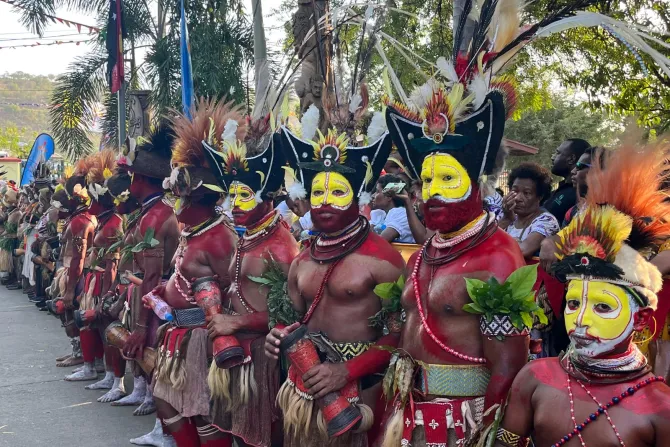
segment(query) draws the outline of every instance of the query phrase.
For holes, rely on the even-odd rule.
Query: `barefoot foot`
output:
[[[108,390],[112,388],[115,380],[113,372],[106,372],[105,377],[101,380],[93,384],[85,386],[85,389],[90,390],[100,390],[104,389]]]
[[[143,377],[135,377],[133,384],[133,390],[131,394],[119,400],[115,401],[110,404],[113,406],[134,406],[139,405],[143,403],[146,395],[147,390],[147,386],[146,381]]]
[[[65,381],[91,381],[97,379],[97,373],[94,368],[93,364],[89,364],[85,363],[83,368],[81,371],[75,372],[65,377]]]
[[[122,378],[114,378],[114,382],[111,390],[96,400],[99,402],[104,403],[114,402],[126,396],[123,384]]]

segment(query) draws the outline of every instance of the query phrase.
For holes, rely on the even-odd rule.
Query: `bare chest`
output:
[[[648,446],[654,445],[654,431],[648,417],[636,413],[623,405],[611,407],[606,414],[598,414],[599,404],[605,404],[613,397],[618,395],[626,389],[626,385],[613,386],[600,390],[590,389],[591,397],[574,381],[571,382],[572,400],[569,393],[566,380],[565,388],[557,388],[545,385],[538,388],[533,395],[534,419],[534,437],[538,446],[551,446],[575,430],[576,425],[581,424],[593,415],[599,415],[594,421],[590,422],[566,446],[580,446],[582,441],[587,447],[619,447],[622,440],[626,447]],[[644,396],[634,396],[630,399],[644,399]],[[571,420],[574,413],[575,423]]]

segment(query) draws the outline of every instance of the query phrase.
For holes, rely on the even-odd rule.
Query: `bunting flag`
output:
[[[95,33],[100,33],[100,28],[95,27],[64,19],[55,16],[49,15],[45,15],[54,23],[58,22],[65,25],[69,27],[74,25],[80,33],[82,28],[88,29],[88,34]],[[28,9],[23,6],[18,4],[12,0],[0,0],[0,1],[11,5],[16,8],[21,9]]]
[[[180,36],[181,73],[182,102],[184,115],[191,119],[191,109],[194,103],[193,83],[190,50],[190,46],[184,6],[184,0],[181,0]]]
[[[46,46],[58,45],[65,44],[69,44],[73,43],[77,45],[83,43],[87,43],[92,41],[90,40],[72,40],[70,41],[58,41],[47,43],[43,43],[37,42],[30,44],[17,45],[5,46],[0,46],[0,50],[5,49],[11,49],[31,47]]]
[[[122,4],[122,0],[110,0],[110,5],[106,41],[106,47],[108,52],[107,69],[107,75],[111,93],[115,93],[119,91],[124,80],[123,38],[126,34],[122,18],[123,13]]]

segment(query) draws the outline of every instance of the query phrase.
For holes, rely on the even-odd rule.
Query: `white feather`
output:
[[[305,199],[307,195],[306,189],[302,183],[296,181],[292,185],[288,187],[287,191],[289,196],[292,200]]]
[[[302,136],[303,140],[312,140],[317,131],[320,115],[318,109],[313,103],[304,114],[301,120]]]
[[[468,91],[474,95],[473,107],[476,111],[484,102],[489,90],[489,86],[485,75],[479,74],[474,76],[468,87]]]
[[[229,212],[231,209],[231,201],[230,196],[226,196],[223,203],[222,204],[222,208],[225,212]]]
[[[458,82],[458,76],[454,66],[452,62],[447,60],[443,57],[439,57],[436,64],[441,75],[451,82],[454,83]]]
[[[236,120],[230,119],[226,122],[221,137],[224,142],[232,143],[232,144],[236,143],[237,139],[236,134],[239,123]]]
[[[255,192],[255,201],[258,205],[259,204],[263,202],[263,198],[262,197],[263,191],[261,190]]]
[[[364,206],[370,203],[372,199],[372,197],[371,193],[367,192],[364,191],[359,194],[359,198],[358,203],[359,206]]]
[[[349,105],[349,112],[353,114],[354,113],[358,110],[362,102],[362,98],[360,94],[354,94],[351,98]]]
[[[436,82],[433,78],[427,82],[419,87],[415,88],[410,97],[411,102],[417,109],[421,109],[425,107],[428,102],[432,97],[435,90]]]
[[[384,117],[381,112],[375,112],[368,127],[367,132],[368,141],[370,144],[378,140],[387,130],[386,122]]]

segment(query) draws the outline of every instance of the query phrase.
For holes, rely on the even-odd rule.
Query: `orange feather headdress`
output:
[[[587,177],[588,193],[586,199],[586,208],[564,229],[559,234],[557,257],[559,261],[553,268],[557,274],[568,279],[588,278],[620,285],[630,290],[642,306],[656,308],[657,296],[662,284],[661,272],[647,260],[670,236],[670,204],[665,186],[667,161],[665,148],[651,145],[642,147],[626,145],[604,156],[597,152],[593,157],[592,166]]]

